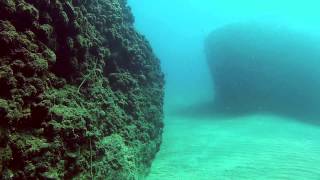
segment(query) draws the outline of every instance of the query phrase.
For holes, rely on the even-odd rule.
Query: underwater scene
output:
[[[303,1],[271,0],[267,1],[261,0],[228,0],[224,1],[208,0],[169,1],[129,0],[134,15],[137,30],[146,36],[160,60],[165,77],[164,122],[163,141],[154,161],[147,180],[291,180],[320,180],[320,155],[320,92],[320,43],[319,2],[310,0]]]
[[[0,0],[0,180],[57,180],[64,179],[87,180],[320,180],[320,20],[320,2],[313,0],[298,1],[280,0],[159,0]]]

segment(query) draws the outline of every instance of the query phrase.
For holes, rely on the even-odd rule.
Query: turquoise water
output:
[[[162,146],[153,164],[148,180],[176,180],[199,180],[224,179],[228,180],[247,179],[291,179],[295,180],[306,179],[316,180],[320,178],[320,170],[318,166],[320,162],[320,127],[317,115],[311,121],[300,117],[288,117],[280,114],[256,112],[235,116],[227,113],[223,116],[215,114],[212,104],[215,98],[214,78],[208,65],[205,52],[204,42],[211,32],[229,24],[240,23],[253,23],[273,25],[283,33],[287,33],[287,28],[302,34],[297,48],[286,40],[283,47],[276,47],[280,52],[290,54],[286,56],[278,56],[273,54],[274,50],[272,45],[268,55],[259,54],[259,58],[267,57],[267,62],[286,59],[283,68],[297,66],[296,73],[281,74],[281,78],[288,79],[294,93],[285,93],[279,98],[289,100],[307,94],[317,98],[319,92],[315,84],[319,82],[317,68],[320,64],[319,52],[320,12],[320,2],[308,0],[303,1],[249,0],[238,1],[234,0],[221,1],[209,0],[178,0],[174,1],[166,0],[157,1],[143,0],[128,0],[136,19],[136,28],[146,36],[161,62],[163,70],[166,76],[165,123]],[[310,114],[303,107],[309,107],[306,102],[298,100],[300,108],[292,110],[304,115]],[[236,38],[230,37],[228,42],[241,50],[243,43]],[[273,87],[272,82],[265,82],[262,87],[271,87],[277,89],[278,84]],[[300,80],[292,75],[301,73],[308,78]],[[317,104],[320,103],[317,99],[312,111],[318,113]],[[267,40],[274,38],[274,43],[279,37],[271,37]],[[244,96],[250,97],[247,92],[243,91]],[[312,40],[304,41],[303,37],[307,37]],[[308,51],[299,51],[307,46]],[[226,49],[222,54],[231,54]],[[272,98],[275,91],[269,91]],[[306,66],[309,71],[302,71]],[[258,71],[262,67],[256,66]],[[301,87],[296,86],[301,82]],[[233,92],[238,92],[236,87]],[[250,49],[245,51],[251,53]],[[300,62],[295,64],[290,62]]]

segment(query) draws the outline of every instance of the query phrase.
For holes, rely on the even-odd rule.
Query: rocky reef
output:
[[[208,63],[211,70],[214,83],[215,95],[214,109],[222,113],[240,115],[250,113],[274,113],[295,118],[308,119],[318,119],[320,113],[318,109],[320,105],[320,82],[319,78],[320,72],[318,67],[320,62],[320,38],[315,35],[308,34],[288,27],[281,26],[274,24],[252,23],[233,23],[217,29],[211,33],[207,39],[206,48]]]
[[[164,78],[160,68],[159,61],[154,55],[150,46],[144,37],[135,31],[133,25],[134,19],[127,4],[126,0],[0,0],[0,179],[139,179],[147,175],[152,161],[161,143],[161,137],[163,125],[162,116]]]

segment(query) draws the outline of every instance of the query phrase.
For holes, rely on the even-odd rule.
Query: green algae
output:
[[[0,145],[0,179],[118,179],[140,179],[148,174],[152,160],[159,149],[163,124],[162,119],[163,77],[158,60],[152,53],[147,42],[139,35],[135,31],[132,25],[133,19],[129,9],[124,1],[93,0],[81,2],[75,1],[71,2],[57,1],[50,3],[46,1],[29,0],[16,3],[12,1],[0,1],[0,33],[0,43],[6,45],[0,51],[0,86],[5,88],[0,88]],[[149,71],[144,67],[152,67]]]

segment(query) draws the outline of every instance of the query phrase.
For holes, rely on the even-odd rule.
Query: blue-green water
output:
[[[166,0],[157,1],[143,0],[128,0],[136,19],[136,28],[146,36],[161,62],[166,78],[165,119],[165,126],[162,146],[152,166],[152,170],[148,179],[152,180],[161,179],[191,179],[209,180],[214,179],[225,180],[250,179],[320,179],[320,170],[317,166],[320,162],[320,119],[317,115],[318,95],[319,90],[317,86],[320,66],[320,37],[320,10],[320,2],[314,0],[296,1],[281,1],[271,0],[267,1],[251,0],[238,1],[234,0],[219,1],[211,0],[178,0],[174,1]],[[246,42],[240,41],[237,35],[230,36],[224,44],[228,44],[242,53],[242,59],[248,59],[247,55],[251,53],[261,59],[265,59],[266,64],[256,66],[252,70],[264,71],[268,74],[268,65],[270,74],[274,73],[274,67],[284,68],[280,76],[263,83],[263,90],[269,87],[274,90],[266,90],[269,98],[284,99],[281,102],[300,97],[302,98],[292,102],[298,103],[297,110],[285,103],[283,105],[303,116],[283,116],[283,114],[255,112],[237,116],[231,116],[227,113],[222,116],[216,114],[212,104],[216,98],[213,78],[206,57],[204,43],[211,32],[227,25],[238,23],[268,24],[280,32],[268,37],[265,46],[261,42],[257,43],[262,49],[268,47],[268,51],[261,51],[257,56],[257,47],[249,49],[245,46]],[[235,108],[238,109],[243,104],[249,103],[252,94],[243,91],[241,95],[245,96]],[[292,32],[300,34],[297,38],[297,46],[290,41]],[[308,117],[309,112],[305,107],[311,108],[316,117],[309,120],[301,117]],[[279,83],[285,82],[282,92],[277,94]],[[312,107],[304,97],[315,99],[315,103]],[[225,55],[233,54],[228,49],[224,49],[219,52]],[[239,88],[226,89],[232,94],[238,93]],[[280,46],[273,46],[276,41],[285,43]],[[233,63],[236,70],[242,63]],[[289,80],[280,82],[279,78]],[[288,67],[294,67],[295,73]],[[284,93],[288,88],[292,92]],[[244,72],[252,72],[251,68]],[[257,99],[258,104],[264,102]],[[238,60],[240,55],[235,53]],[[253,39],[254,42],[262,39]],[[279,104],[277,100],[272,103]],[[225,82],[223,77],[220,82]],[[242,74],[238,76],[247,77]]]

